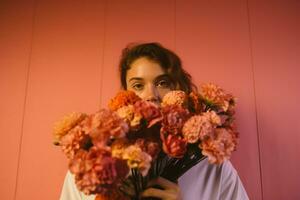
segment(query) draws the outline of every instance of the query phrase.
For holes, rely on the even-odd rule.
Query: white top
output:
[[[205,159],[193,167],[181,177],[180,177],[178,181],[181,191],[182,199],[185,200],[247,200],[249,199],[240,179],[236,171],[229,160],[220,165],[215,165],[209,164],[207,159]],[[73,175],[68,171],[65,178],[60,200],[95,200],[95,195],[86,196],[76,188]]]

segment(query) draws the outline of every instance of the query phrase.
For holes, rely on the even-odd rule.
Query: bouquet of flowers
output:
[[[179,90],[169,92],[164,96],[160,106],[141,99],[132,91],[120,91],[109,103],[108,109],[101,109],[93,114],[73,113],[66,116],[54,126],[54,143],[60,146],[68,159],[70,172],[74,174],[77,188],[86,194],[97,194],[96,199],[138,199],[141,192],[145,189],[149,180],[161,176],[175,182],[184,173],[203,159],[207,157],[210,163],[219,164],[228,159],[236,148],[238,136],[234,123],[234,111],[236,99],[231,95],[216,85],[210,83],[201,85],[201,91],[188,94]]]

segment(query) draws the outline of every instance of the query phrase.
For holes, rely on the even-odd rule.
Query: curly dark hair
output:
[[[179,85],[179,89],[184,91],[189,94],[192,91],[197,90],[197,87],[192,83],[192,79],[190,75],[182,67],[182,63],[180,58],[172,51],[164,47],[159,43],[131,43],[122,50],[121,58],[119,64],[120,76],[121,84],[123,89],[127,89],[126,78],[127,72],[130,68],[131,64],[138,58],[145,57],[153,61],[158,63],[169,76],[171,80],[174,85]]]

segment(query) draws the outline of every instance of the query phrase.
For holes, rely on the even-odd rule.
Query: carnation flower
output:
[[[157,156],[161,148],[160,149],[160,144],[158,142],[147,139],[141,138],[140,138],[135,141],[135,145],[136,145],[142,149],[142,151],[146,152],[148,154],[152,157],[153,160],[156,159]]]
[[[97,146],[102,146],[106,144],[111,138],[121,138],[126,136],[124,135],[128,132],[129,128],[127,123],[114,112],[105,109],[101,109],[101,110],[90,116],[84,122],[83,129],[91,136],[93,144]]]
[[[122,159],[123,157],[124,150],[129,146],[129,143],[127,139],[123,138],[121,139],[116,140],[112,143],[111,148],[112,156],[117,158]]]
[[[214,129],[219,125],[221,125],[221,118],[213,111],[209,111],[211,112],[206,112],[201,115],[196,115],[188,119],[185,123],[182,130],[183,137],[187,140],[188,143],[196,143],[199,139],[203,139],[206,137],[210,136],[213,132]]]
[[[202,150],[202,154],[208,157],[208,159],[210,163],[219,164],[230,158],[231,154],[235,149],[236,144],[232,135],[226,129],[222,128],[218,128],[214,130],[214,135],[213,137],[209,137],[205,139],[201,142],[199,146]]]
[[[147,128],[149,128],[162,120],[162,115],[158,106],[155,104],[151,102],[145,101],[137,101],[134,105],[135,112],[141,115],[147,122]]]
[[[225,93],[225,91],[217,85],[210,83],[207,84],[203,84],[201,87],[201,94],[203,98],[212,103],[217,105],[218,106],[224,111],[226,112],[228,109],[231,101],[232,104],[234,101],[234,97],[230,94]]]
[[[116,96],[109,101],[108,107],[113,111],[115,111],[124,106],[131,105],[132,105],[136,102],[142,99],[136,95],[133,91],[127,91],[123,90],[123,91],[118,92]]]
[[[192,107],[195,113],[199,113],[202,112],[203,108],[202,101],[201,103],[199,94],[193,91],[193,92],[190,93],[189,96],[191,104]]]
[[[186,140],[179,135],[170,134],[162,132],[161,131],[161,135],[163,142],[163,149],[165,153],[172,157],[178,158],[182,158],[187,150],[187,144]]]
[[[107,149],[100,149],[93,146],[88,152],[81,149],[71,161],[70,160],[69,167],[70,171],[75,175],[75,182],[79,190],[83,191],[86,195],[98,193],[102,194],[107,195],[109,191],[113,188],[117,188],[118,185],[121,184],[121,179],[127,177],[129,170],[125,162],[119,159],[113,158],[110,153]]]
[[[72,159],[77,152],[78,151],[82,148],[85,148],[86,146],[90,141],[90,137],[84,132],[80,126],[77,126],[75,127],[69,131],[69,133],[65,135],[61,138],[60,144],[62,148],[62,150],[69,159]]]
[[[54,144],[56,144],[56,145],[60,143],[60,139],[65,135],[74,127],[82,121],[86,116],[86,115],[87,114],[74,112],[67,115],[60,121],[55,124],[53,133],[54,137]]]
[[[151,163],[152,159],[150,155],[145,152],[142,151],[141,148],[136,145],[130,145],[124,150],[123,157],[124,160],[127,160],[127,165],[132,169],[136,168],[140,171],[143,176],[146,176],[151,166]]]
[[[202,116],[208,120],[213,126],[216,126],[221,125],[221,119],[219,115],[217,115],[215,111],[210,111],[202,113]]]
[[[132,130],[138,130],[138,127],[139,129],[141,123],[142,115],[136,112],[133,105],[127,105],[129,106],[124,106],[120,108],[117,110],[117,114],[125,121],[127,122]]]
[[[182,106],[182,107],[187,105],[187,96],[184,91],[176,90],[168,92],[165,96],[164,96],[162,100],[162,104],[160,105],[164,106],[171,105],[175,105]]]
[[[180,133],[184,123],[188,118],[189,116],[189,111],[186,109],[180,106],[176,105],[170,105],[172,106],[167,106],[163,107],[162,111],[163,117],[162,125],[164,128],[165,129],[176,134],[176,133]]]
[[[113,190],[111,191],[106,195],[101,195],[97,194],[95,198],[95,200],[130,200],[130,197],[125,195],[119,191],[117,190]]]

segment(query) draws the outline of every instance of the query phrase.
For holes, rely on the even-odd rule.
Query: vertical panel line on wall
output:
[[[174,0],[174,49],[176,52],[176,33],[177,25],[176,27],[177,20],[176,15],[177,17],[177,12],[176,11],[177,7],[177,3],[176,0]]]
[[[261,154],[261,150],[260,145],[261,145],[260,141],[259,126],[257,108],[257,104],[256,89],[255,76],[254,69],[254,65],[253,46],[253,42],[251,25],[250,14],[249,4],[248,0],[246,0],[247,14],[248,23],[249,37],[250,54],[252,73],[253,86],[254,94],[255,112],[257,138],[258,146],[259,167],[260,176],[261,192],[262,200],[264,199],[263,190],[263,183],[262,178],[263,180],[262,173],[262,165]]]
[[[23,104],[22,118],[21,125],[21,131],[20,135],[18,148],[17,169],[15,181],[14,200],[16,200],[18,188],[18,182],[20,167],[20,163],[22,148],[23,138],[25,118],[26,108],[28,92],[29,81],[30,71],[31,62],[33,45],[34,31],[36,20],[37,1],[35,0],[33,3],[33,7],[32,22],[30,43],[27,68],[26,75],[25,90],[25,94]]]
[[[99,98],[98,103],[99,101],[99,108],[101,107],[102,101],[102,97],[101,99],[102,93],[103,77],[104,65],[104,61],[106,38],[107,19],[108,1],[106,0],[104,2],[104,6],[103,19],[102,17],[104,23],[103,28],[103,34],[102,51],[102,62],[100,66],[100,80],[99,84],[100,84]]]

